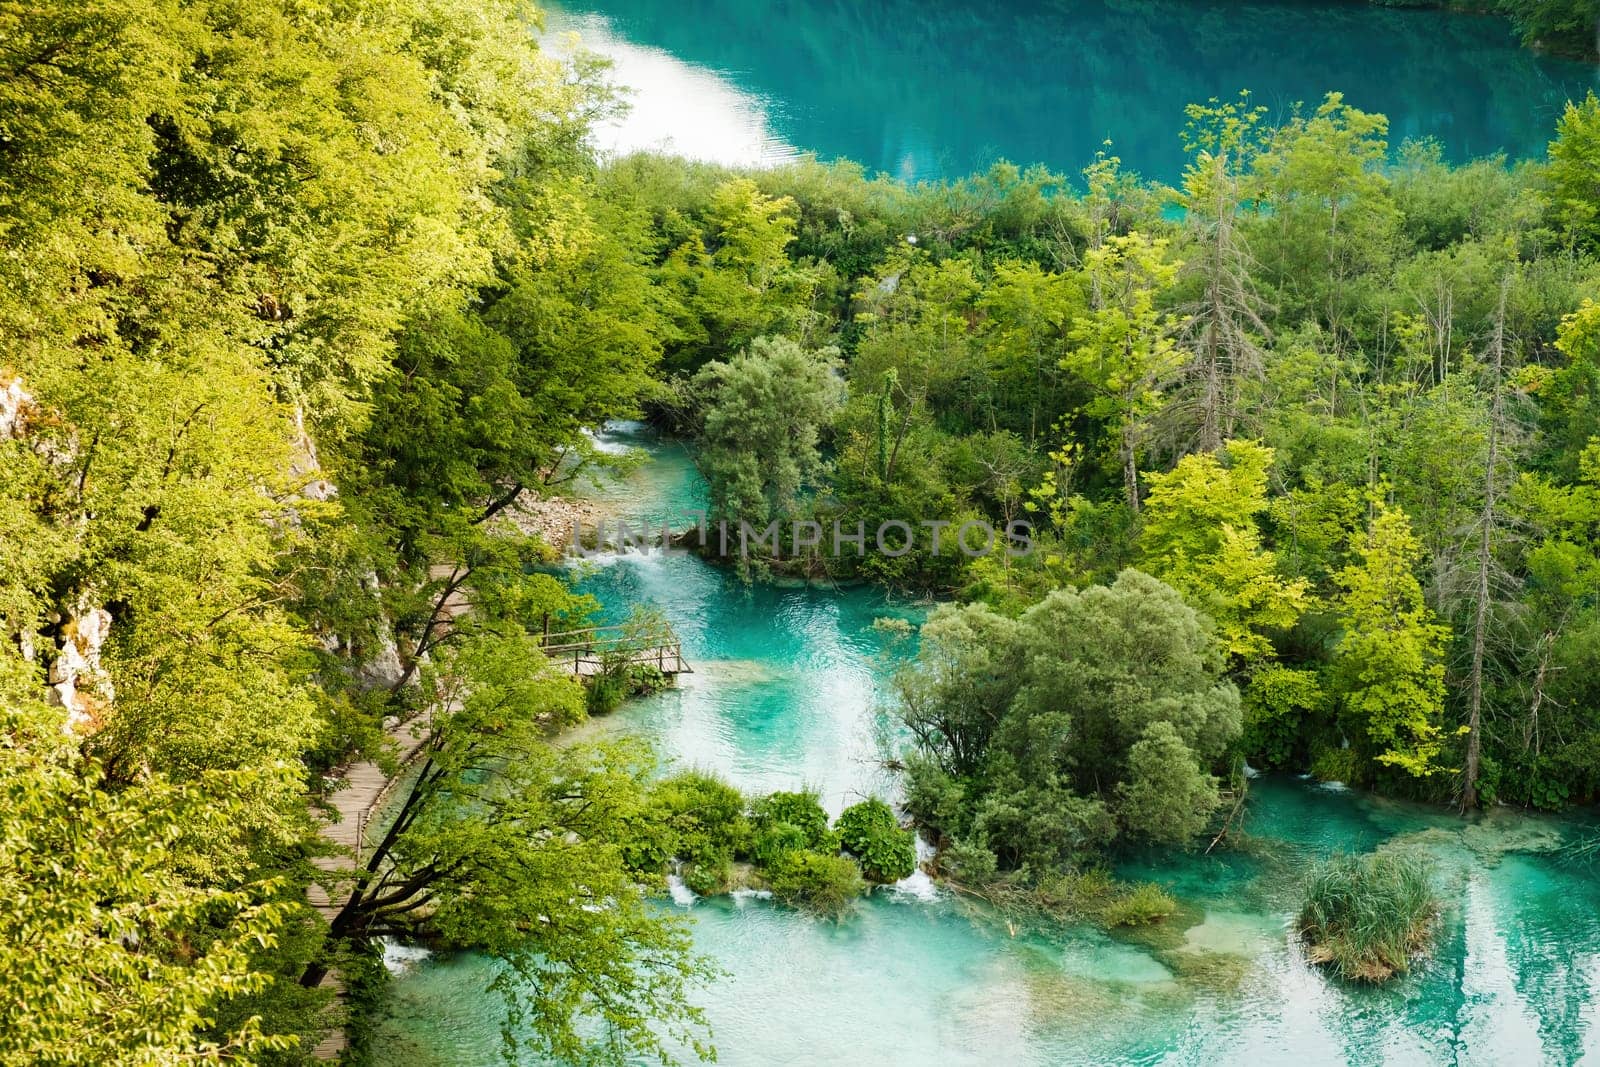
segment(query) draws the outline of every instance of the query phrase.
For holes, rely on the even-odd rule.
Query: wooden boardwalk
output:
[[[342,876],[329,880],[335,889],[332,898],[324,885],[314,882],[307,888],[307,901],[330,921],[348,898],[353,886],[349,878],[362,861],[370,820],[379,809],[398,776],[390,778],[377,763],[366,761],[346,767],[341,787],[326,798],[334,814],[318,810],[323,837],[340,849],[333,855],[314,857],[313,864],[323,871]],[[395,745],[401,769],[411,762],[430,740],[430,715],[420,715],[401,723],[392,724],[385,732]],[[335,1060],[349,1046],[343,1026],[331,1029],[313,1051],[314,1059]],[[336,997],[343,998],[345,992],[341,978],[331,970],[321,984],[336,991]]]
[[[333,892],[315,882],[307,889],[308,902],[331,921],[353,891],[353,875],[363,862],[370,826],[400,776],[389,777],[376,762],[366,761],[345,767],[340,787],[325,798],[329,811],[318,809],[323,836],[338,849],[334,854],[315,858],[314,864],[328,875]],[[633,626],[617,625],[551,633],[547,629],[539,644],[551,662],[581,680],[597,676],[620,666],[650,666],[669,678],[692,670],[682,656],[681,644],[669,627],[639,633]],[[431,739],[432,713],[425,713],[387,726],[386,733],[393,743],[401,771],[414,760]],[[348,1047],[345,1032],[342,1027],[331,1030],[312,1053],[316,1059],[334,1060]],[[323,983],[342,998],[345,990],[337,974],[331,971]],[[459,604],[447,604],[446,613],[451,620],[467,608],[464,598]]]
[[[384,800],[395,779],[388,777],[376,762],[366,761],[349,766],[342,775],[343,785],[326,799],[334,815],[319,811],[323,836],[342,851],[338,854],[318,858],[313,862],[321,869],[332,873],[353,871],[362,861],[366,833],[371,819]],[[393,743],[402,768],[414,758],[430,738],[430,715],[421,715],[405,722],[391,725],[386,732]],[[330,918],[344,901],[331,902],[322,886],[313,885],[309,894],[312,904]]]
[[[681,642],[668,624],[641,632],[628,623],[543,634],[541,648],[552,661],[580,679],[595,677],[622,666],[639,666],[653,668],[666,677],[693,672],[682,654]]]

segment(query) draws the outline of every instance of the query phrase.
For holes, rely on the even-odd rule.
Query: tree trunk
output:
[[[1492,345],[1491,409],[1484,475],[1483,501],[1479,521],[1479,554],[1476,578],[1472,652],[1469,684],[1468,743],[1461,799],[1462,813],[1478,806],[1477,784],[1480,770],[1483,678],[1490,599],[1490,572],[1497,501],[1499,449],[1502,414],[1501,378],[1503,374],[1505,313],[1509,284],[1507,279],[1502,283],[1496,315]]]
[[[1140,509],[1140,505],[1134,421],[1130,416],[1125,420],[1122,435],[1121,452],[1124,486],[1130,509],[1136,515]]]

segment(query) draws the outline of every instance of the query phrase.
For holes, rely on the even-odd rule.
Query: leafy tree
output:
[[[1028,871],[1034,876],[1094,857],[1115,840],[1120,827],[1132,835],[1170,841],[1201,826],[1216,803],[1216,786],[1207,773],[1239,731],[1239,697],[1232,685],[1219,680],[1220,665],[1204,621],[1166,585],[1130,569],[1108,587],[1056,591],[1012,621],[979,606],[940,609],[927,623],[917,661],[899,679],[906,721],[916,742],[908,763],[907,808],[922,824],[963,844],[966,861]]]
[[[1574,240],[1592,244],[1600,235],[1600,208],[1595,205],[1600,196],[1600,98],[1591,90],[1581,104],[1569,100],[1557,127],[1557,137],[1550,142],[1548,171],[1552,206],[1556,217]]]
[[[212,1028],[226,1001],[260,992],[271,980],[255,966],[254,952],[273,946],[298,905],[269,880],[224,890],[174,876],[185,854],[184,838],[198,831],[223,832],[252,788],[250,772],[209,772],[183,787],[157,777],[113,793],[96,765],[79,754],[66,731],[61,711],[33,704],[13,683],[21,680],[15,661],[0,652],[0,766],[0,960],[8,984],[0,1005],[0,1060],[7,1063],[232,1062],[294,1047],[296,1041],[256,1015],[217,1035]]]
[[[733,522],[748,521],[759,529],[774,519],[792,515],[803,490],[813,484],[823,468],[818,446],[823,426],[840,401],[841,387],[835,375],[836,350],[809,351],[784,338],[760,338],[732,361],[707,364],[693,380],[702,408],[697,461],[710,486],[712,516]]]
[[[1215,622],[1225,654],[1249,662],[1272,656],[1273,644],[1264,631],[1289,629],[1309,605],[1309,582],[1304,579],[1284,580],[1275,573],[1275,555],[1262,547],[1256,517],[1267,508],[1267,472],[1272,463],[1273,451],[1251,441],[1229,441],[1226,448],[1227,466],[1211,453],[1185,456],[1169,474],[1150,476],[1140,541],[1145,564]]]
[[[1073,350],[1063,359],[1062,366],[1086,383],[1094,395],[1083,411],[1107,422],[1127,504],[1136,512],[1140,507],[1139,462],[1149,416],[1154,412],[1160,399],[1159,386],[1170,378],[1183,359],[1172,342],[1166,316],[1157,308],[1156,296],[1173,283],[1178,267],[1165,259],[1165,240],[1136,233],[1124,237],[1110,236],[1100,248],[1089,250],[1086,267],[1091,309],[1072,329]]]
[[[794,201],[765,195],[753,180],[738,176],[718,185],[706,207],[703,228],[674,249],[660,273],[661,281],[672,301],[668,308],[677,325],[668,348],[668,366],[691,374],[709,360],[727,358],[765,335],[802,334],[809,320],[810,295],[822,278],[816,269],[794,265],[784,251],[795,238]]]
[[[390,935],[479,950],[507,963],[506,978],[496,983],[534,1049],[575,1062],[622,1063],[630,1054],[664,1055],[668,1037],[706,1050],[698,1032],[704,1018],[685,999],[688,987],[710,974],[706,963],[691,954],[686,929],[651,912],[618,843],[630,838],[645,800],[648,763],[640,752],[624,746],[551,746],[547,733],[583,715],[579,684],[552,669],[529,670],[541,657],[525,637],[484,635],[449,654],[432,684],[438,693],[419,770],[397,802],[394,819],[360,869],[329,929],[332,938],[354,940]],[[603,1022],[607,1039],[595,1042],[582,1021],[593,1016]],[[316,985],[327,963],[308,969],[301,982]]]
[[[992,282],[986,287],[979,305],[987,317],[984,327],[984,345],[993,369],[989,373],[997,393],[996,402],[1006,425],[1031,444],[1049,429],[1051,421],[1065,406],[1061,366],[1068,353],[1072,326],[1086,309],[1081,281],[1069,275],[1049,272],[1032,263],[1003,262],[996,265]]]
[[[1387,154],[1387,118],[1350,107],[1337,92],[1329,94],[1310,115],[1298,115],[1274,131],[1265,149],[1254,156],[1260,199],[1270,210],[1261,214],[1252,229],[1253,247],[1275,289],[1274,301],[1281,315],[1312,315],[1330,332],[1336,351],[1343,351],[1351,342],[1365,295],[1390,256],[1395,213],[1388,194],[1389,180],[1381,168]]]
[[[1580,306],[1561,321],[1554,345],[1566,358],[1566,364],[1555,369],[1540,391],[1546,410],[1544,426],[1559,454],[1556,463],[1561,473],[1569,477],[1577,471],[1579,459],[1593,438],[1600,435],[1600,304],[1586,299]]]
[[[1449,628],[1439,624],[1424,603],[1415,573],[1419,545],[1402,510],[1380,507],[1357,551],[1361,561],[1346,568],[1337,578],[1343,594],[1337,606],[1344,629],[1334,663],[1335,692],[1346,718],[1371,746],[1373,758],[1417,778],[1441,771],[1439,760],[1443,746],[1442,716],[1445,691],[1442,655]]]

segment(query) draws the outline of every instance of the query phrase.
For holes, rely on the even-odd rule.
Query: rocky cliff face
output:
[[[26,431],[27,425],[36,409],[32,396],[23,389],[21,381],[0,368],[0,439],[20,439]]]
[[[68,711],[67,729],[77,731],[94,728],[114,700],[114,687],[102,664],[102,651],[110,634],[112,615],[89,595],[83,595],[70,611],[58,613],[50,622],[54,642],[42,648],[38,633],[22,633],[15,636],[24,658],[32,662],[43,658],[48,664],[47,679],[51,701]],[[67,458],[56,446],[34,436],[45,415],[17,376],[0,368],[0,440],[22,441],[39,453],[57,461]]]
[[[101,652],[110,635],[112,617],[104,607],[81,605],[78,611],[59,627],[56,654],[47,674],[53,701],[68,711],[68,728],[74,730],[91,729],[99,723],[113,702],[115,695],[111,680],[101,665]]]

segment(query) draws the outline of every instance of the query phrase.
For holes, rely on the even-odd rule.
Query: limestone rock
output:
[[[101,652],[110,634],[112,617],[104,607],[84,607],[62,626],[59,651],[50,667],[48,678],[52,700],[68,711],[68,729],[77,730],[97,723],[115,699],[113,686],[101,663]]]

